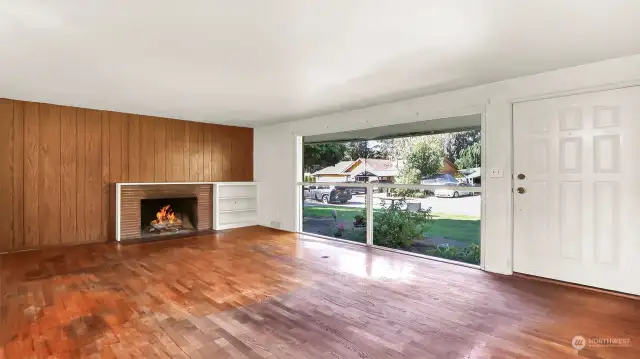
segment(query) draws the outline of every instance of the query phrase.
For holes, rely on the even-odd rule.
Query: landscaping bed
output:
[[[426,211],[420,215],[412,214],[399,208],[374,208],[374,244],[397,249],[455,260],[473,264],[479,264],[480,248],[480,218],[469,216],[440,213],[430,213]],[[363,216],[365,210],[357,208],[334,205],[316,205],[303,207],[303,231],[364,243],[366,239],[366,234],[364,228],[355,228],[354,224],[356,216]],[[383,238],[376,237],[376,233],[385,233]]]

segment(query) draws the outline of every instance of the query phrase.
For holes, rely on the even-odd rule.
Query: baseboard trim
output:
[[[552,279],[531,275],[515,272],[513,272],[512,277],[515,277],[525,279],[532,280],[549,283],[562,286],[574,288],[597,293],[612,295],[626,298],[636,300],[640,300],[640,296],[616,291],[608,290],[600,288],[583,285]]]
[[[258,224],[257,227],[259,227],[277,232],[282,233],[296,234],[295,233],[295,232],[288,231],[280,228],[275,228],[270,226]]]

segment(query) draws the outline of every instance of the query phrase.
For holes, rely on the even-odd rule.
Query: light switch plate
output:
[[[489,177],[494,178],[502,178],[503,176],[503,170],[500,168],[491,168],[489,175]]]

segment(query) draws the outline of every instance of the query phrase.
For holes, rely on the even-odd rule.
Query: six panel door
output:
[[[514,271],[527,274],[617,291],[640,295],[640,210],[639,172],[640,164],[640,86],[620,89],[518,103],[513,105],[514,140]]]

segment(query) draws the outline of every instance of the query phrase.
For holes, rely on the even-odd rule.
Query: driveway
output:
[[[434,197],[410,199],[411,202],[420,202],[423,209],[431,207],[433,213],[442,213],[464,215],[477,217],[481,217],[481,195],[467,196],[456,198],[442,198]],[[332,205],[339,206],[359,208],[363,208],[365,203],[365,195],[354,195],[350,201],[344,204],[340,204],[332,203]],[[322,203],[312,200],[305,200],[305,206],[323,205]],[[374,208],[381,208],[381,200],[375,196],[380,194],[374,194]]]

